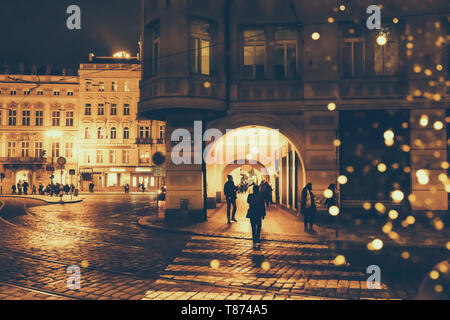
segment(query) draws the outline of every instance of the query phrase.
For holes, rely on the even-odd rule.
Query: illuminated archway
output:
[[[209,153],[214,160],[222,160],[207,164],[208,197],[216,197],[218,192],[223,193],[223,186],[226,181],[226,176],[232,171],[247,166],[263,172],[264,179],[270,183],[274,191],[272,200],[292,209],[297,209],[299,193],[306,183],[306,176],[304,163],[301,153],[303,146],[302,142],[289,139],[285,133],[298,138],[298,133],[294,127],[288,125],[279,130],[271,122],[271,126],[255,124],[228,128],[224,127],[230,121],[210,123],[207,127],[220,130],[223,134],[220,138],[208,145]],[[272,139],[274,135],[278,135],[278,139]],[[219,128],[214,127],[214,124],[220,124]],[[234,182],[239,185],[239,180]]]

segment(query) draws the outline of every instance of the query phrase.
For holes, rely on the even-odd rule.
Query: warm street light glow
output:
[[[125,51],[119,51],[113,54],[114,59],[115,58],[124,59],[129,59],[131,57],[130,53],[129,53]]]
[[[421,116],[419,122],[422,127],[426,127],[429,123],[429,119],[427,115],[425,115],[425,114]]]
[[[390,210],[388,214],[390,219],[394,220],[397,219],[399,214],[398,213],[396,210]]]
[[[404,199],[404,195],[402,191],[398,190],[396,190],[391,193],[391,196],[395,203],[396,202],[400,202]]]
[[[329,103],[327,107],[329,109],[327,110],[334,111],[336,108],[336,104],[332,102],[330,103]]]
[[[429,176],[427,170],[421,169],[416,172],[416,176],[418,180],[419,184],[424,185],[428,184],[429,182]]]
[[[338,177],[338,183],[342,185],[347,183],[348,181],[347,177],[343,175],[342,175]]]
[[[383,163],[379,163],[377,167],[378,171],[382,173],[386,172],[387,168],[387,166]]]
[[[311,36],[313,40],[318,40],[320,38],[320,34],[317,32],[313,32]]]
[[[394,132],[392,130],[388,130],[384,132],[384,139],[387,140],[393,140],[395,136]]]
[[[329,211],[330,215],[335,216],[337,216],[338,215],[340,211],[338,207],[336,206],[331,206],[329,209]]]
[[[444,126],[443,122],[439,121],[436,121],[433,126],[435,130],[442,130]]]
[[[328,199],[329,199],[333,197],[333,191],[329,189],[328,189],[324,191],[324,197]]]
[[[382,33],[379,34],[376,40],[377,44],[381,46],[382,46],[386,45],[387,41],[388,41],[387,36],[386,34],[382,32]]]

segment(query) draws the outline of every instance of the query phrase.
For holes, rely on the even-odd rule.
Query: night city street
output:
[[[68,305],[97,303],[129,311],[128,305],[145,308],[145,315],[171,320],[192,319],[279,319],[302,304],[326,304],[315,309],[335,317],[342,315],[333,305],[374,303],[392,304],[393,299],[408,303],[415,300],[450,300],[450,0],[1,0],[0,5],[0,28],[4,37],[0,49],[0,304]],[[365,312],[384,312],[371,306]]]

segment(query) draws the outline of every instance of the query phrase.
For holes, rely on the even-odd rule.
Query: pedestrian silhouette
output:
[[[237,188],[234,184],[232,175],[227,175],[228,180],[224,185],[224,194],[226,198],[227,206],[227,214],[228,224],[230,224],[231,223],[230,218],[230,214],[231,206],[233,206],[233,210],[231,216],[231,220],[235,222],[238,222],[235,218],[236,210],[237,210],[236,203],[236,194]]]
[[[315,199],[314,195],[312,191],[312,184],[308,183],[302,191],[301,198],[301,212],[304,216],[304,220],[305,232],[315,233],[313,226],[316,213],[317,209],[316,208]],[[309,223],[309,228],[307,227]]]
[[[264,193],[259,191],[259,186],[255,185],[253,187],[253,193],[248,195],[247,201],[249,205],[247,216],[250,220],[251,227],[252,231],[253,244],[253,248],[259,250],[260,248],[260,244],[261,240],[260,240],[262,224],[262,220],[265,218],[266,214],[265,202],[266,196]]]

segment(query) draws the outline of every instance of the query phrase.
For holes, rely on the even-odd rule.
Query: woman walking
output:
[[[261,240],[260,239],[261,233],[262,221],[265,217],[266,213],[265,202],[265,194],[259,191],[259,186],[255,185],[253,187],[253,193],[248,195],[247,201],[249,204],[249,209],[246,217],[250,219],[251,228],[252,230],[253,244],[253,248],[260,251],[260,244]]]

